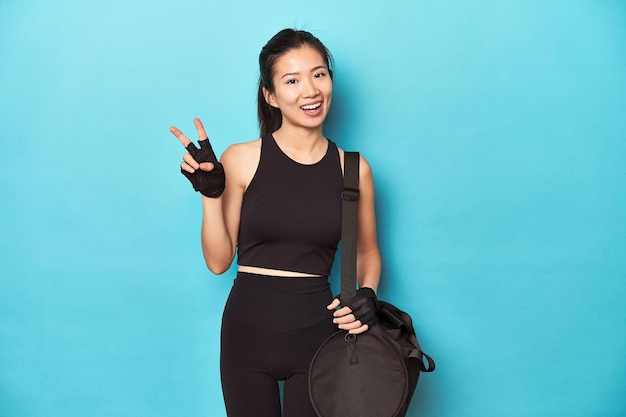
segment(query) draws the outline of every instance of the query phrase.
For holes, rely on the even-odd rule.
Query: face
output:
[[[304,45],[297,49],[293,49],[278,58],[274,67],[274,92],[264,89],[265,99],[272,106],[280,109],[283,117],[283,127],[321,128],[323,122],[330,108],[332,96],[332,81],[326,62],[320,53],[310,46]]]

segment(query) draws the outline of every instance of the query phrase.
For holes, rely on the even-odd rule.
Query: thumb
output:
[[[199,164],[200,169],[204,171],[209,172],[213,170],[215,166],[213,163],[209,162],[204,162]]]
[[[333,310],[340,306],[340,300],[337,298],[335,298],[327,307],[328,310]]]

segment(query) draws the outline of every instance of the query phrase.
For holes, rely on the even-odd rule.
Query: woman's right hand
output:
[[[223,193],[225,186],[225,173],[222,165],[217,159],[206,134],[204,127],[199,119],[195,117],[194,122],[198,135],[200,148],[196,147],[194,143],[177,128],[173,126],[169,129],[178,139],[189,152],[183,155],[183,161],[180,166],[182,174],[186,176],[192,184],[193,188],[204,196],[212,198],[217,198]]]

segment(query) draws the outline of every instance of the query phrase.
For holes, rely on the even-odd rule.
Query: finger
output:
[[[326,308],[329,310],[333,310],[340,306],[340,300],[337,298],[335,298]]]
[[[354,322],[356,319],[356,318],[353,314],[349,314],[344,316],[336,318],[333,319],[333,323],[338,324],[345,324]]]
[[[192,142],[191,142],[187,145],[186,149],[190,152],[188,153],[192,154],[192,155],[197,153],[198,149],[194,143]]]
[[[187,163],[188,165],[194,169],[194,171],[200,168],[200,164],[198,164],[196,160],[193,158],[191,154],[187,153],[186,152],[183,156],[183,161]]]
[[[354,321],[352,321],[348,323],[338,325],[338,328],[344,330],[354,330],[359,328],[362,327],[363,324],[358,320]]]
[[[353,312],[352,311],[349,307],[345,306],[344,307],[334,312],[333,315],[335,317],[341,317],[349,314]]]
[[[192,174],[196,171],[193,167],[188,164],[187,162],[183,161],[180,166],[182,170],[183,170]]]
[[[356,329],[350,330],[349,331],[350,334],[360,334],[366,332],[369,328],[370,327],[366,324]]]
[[[173,134],[174,134],[183,145],[186,149],[191,142],[190,139],[185,136],[179,129],[174,126],[171,126],[169,130]]]
[[[208,139],[208,135],[207,135],[202,123],[199,118],[195,118],[194,121],[195,126],[198,133],[198,137],[200,141],[206,140]]]

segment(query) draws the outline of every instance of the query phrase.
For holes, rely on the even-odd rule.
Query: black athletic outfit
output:
[[[297,163],[283,153],[271,135],[262,137],[261,157],[255,175],[244,195],[238,241],[238,264],[319,275],[319,277],[277,277],[239,272],[228,299],[223,316],[221,342],[221,371],[223,391],[228,417],[315,417],[308,395],[308,371],[310,362],[319,345],[338,328],[332,322],[332,313],[325,308],[333,300],[328,279],[341,233],[341,206],[342,174],[338,150],[335,144],[329,140],[327,153],[318,163],[307,165]],[[284,381],[283,404],[282,415],[277,381]]]

